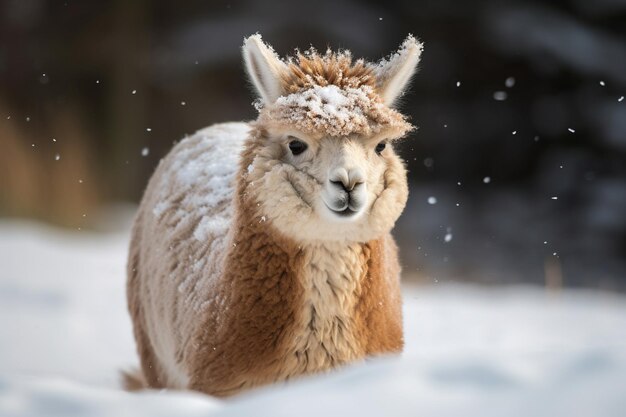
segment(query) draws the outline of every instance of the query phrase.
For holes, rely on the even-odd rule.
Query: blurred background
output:
[[[626,0],[515,2],[488,0],[470,2],[398,0],[372,2],[318,0],[313,2],[261,1],[86,1],[4,0],[0,2],[0,217],[7,219],[35,219],[76,231],[127,227],[129,221],[102,222],[111,212],[131,213],[154,167],[178,139],[214,122],[255,119],[252,91],[246,80],[239,53],[244,37],[259,31],[281,56],[309,46],[351,49],[355,57],[377,60],[392,52],[410,32],[426,43],[420,71],[400,107],[420,128],[401,144],[399,151],[409,166],[411,186],[410,201],[394,232],[400,243],[406,280],[433,283],[455,281],[490,283],[533,283],[557,290],[566,285],[626,291],[626,6]]]

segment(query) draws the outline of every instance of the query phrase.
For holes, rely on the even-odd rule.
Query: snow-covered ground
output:
[[[223,402],[195,393],[173,392],[125,393],[118,388],[118,371],[137,364],[124,295],[127,233],[105,235],[62,231],[31,223],[0,221],[0,416],[231,416],[316,416],[323,415],[398,416],[434,415],[465,416],[624,416],[626,412],[626,298],[614,294],[568,289],[553,295],[542,289],[522,286],[494,288],[454,285],[405,288],[406,351],[402,357],[373,360],[326,376],[310,378],[279,387],[271,387]]]

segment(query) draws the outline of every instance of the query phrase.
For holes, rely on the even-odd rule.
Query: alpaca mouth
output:
[[[358,212],[350,209],[351,208],[347,208],[341,211],[335,211],[336,214],[343,217],[349,217],[354,215]]]
[[[340,216],[341,217],[349,217],[353,216],[358,213],[358,211],[351,208],[349,206],[343,209],[338,210],[331,207],[326,204],[325,204],[328,209],[336,215]]]

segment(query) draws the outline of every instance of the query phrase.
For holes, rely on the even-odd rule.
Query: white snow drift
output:
[[[0,221],[0,416],[250,416],[317,416],[321,415],[398,416],[479,416],[622,416],[626,405],[626,297],[583,290],[566,290],[559,294],[546,294],[542,289],[528,287],[484,288],[461,285],[451,285],[405,289],[406,353],[400,358],[381,358],[328,375],[293,382],[287,386],[275,386],[222,402],[200,394],[180,392],[125,393],[118,388],[118,371],[137,363],[124,297],[127,234],[97,235],[84,232],[62,232],[35,224]]]

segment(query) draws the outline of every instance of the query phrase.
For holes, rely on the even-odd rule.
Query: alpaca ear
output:
[[[245,39],[242,50],[247,72],[251,80],[260,96],[263,103],[268,105],[272,103],[283,94],[281,79],[287,68],[285,63],[281,60],[271,47],[263,42],[260,34],[255,34]]]
[[[401,45],[397,52],[387,59],[380,61],[375,69],[377,77],[378,93],[386,105],[391,106],[404,92],[411,78],[416,71],[424,45],[409,34],[409,35]]]

